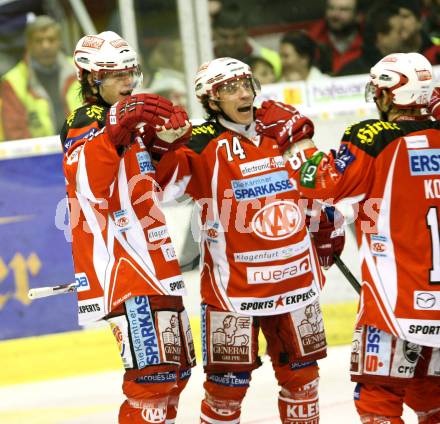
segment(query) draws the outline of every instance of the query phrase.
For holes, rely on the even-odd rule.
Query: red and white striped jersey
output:
[[[190,145],[166,154],[158,164],[156,178],[164,190],[164,198],[175,197],[186,193],[192,196],[199,208],[201,220],[201,292],[203,302],[221,309],[251,315],[276,315],[297,309],[314,301],[319,295],[323,279],[310,237],[304,225],[304,216],[295,182],[289,175],[276,142],[271,138],[257,136],[253,125],[248,131],[242,126],[224,122],[220,123],[209,121],[193,128]]]
[[[375,120],[366,120],[346,129],[339,151],[326,155],[313,149],[307,150],[305,155],[310,158],[297,174],[301,190],[308,197],[332,198],[336,201],[347,198],[360,202],[356,224],[362,269],[362,291],[359,314],[359,323],[370,325],[417,344],[440,347],[440,237],[439,233],[440,205],[440,123],[429,120],[386,122]],[[295,171],[299,169],[298,164],[305,161],[304,154],[297,154],[292,161]]]
[[[130,297],[142,295],[185,295],[185,288],[163,214],[157,204],[154,179],[155,171],[148,153],[140,138],[120,155],[108,138],[104,127],[89,138],[76,141],[65,155],[64,164],[72,234],[72,248],[76,280],[78,284],[78,301],[79,323],[83,324],[100,319],[119,306]],[[74,120],[69,124],[67,135],[69,139],[69,127],[76,134],[81,123]]]

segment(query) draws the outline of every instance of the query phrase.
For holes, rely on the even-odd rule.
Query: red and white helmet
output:
[[[74,61],[77,68],[77,76],[80,81],[84,70],[85,71],[98,74],[103,72],[122,71],[134,71],[140,73],[140,69],[136,52],[132,49],[126,41],[113,31],[106,31],[95,35],[86,35],[79,40],[74,51]]]
[[[223,57],[212,60],[201,65],[195,77],[195,91],[197,98],[201,101],[203,96],[208,96],[210,99],[216,97],[216,91],[218,87],[226,82],[238,79],[245,78],[251,79],[255,94],[259,89],[259,84],[253,77],[250,66],[236,59],[228,57]]]
[[[379,96],[382,90],[387,90],[393,94],[393,104],[398,107],[403,108],[409,108],[426,107],[430,99],[433,88],[433,77],[432,66],[428,60],[422,55],[418,53],[395,53],[386,56],[370,69],[370,81],[367,85],[365,94],[367,102],[373,100]]]

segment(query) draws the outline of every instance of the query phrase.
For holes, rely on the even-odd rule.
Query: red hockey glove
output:
[[[437,120],[439,120],[440,118],[440,87],[436,87],[433,91],[431,98],[428,105],[428,110],[433,117]]]
[[[187,144],[191,137],[192,127],[187,114],[183,108],[179,106],[175,106],[173,109],[173,113],[165,124],[155,126],[156,134],[147,146],[147,148],[153,155],[160,156],[169,151],[175,150],[182,145]]]
[[[314,131],[314,127],[312,121],[308,118],[302,115],[297,109],[292,106],[271,100],[262,102],[261,107],[256,110],[256,129],[258,133],[271,137],[276,139],[282,154],[293,144],[303,139],[309,138],[313,137]]]
[[[173,109],[172,103],[168,100],[156,94],[137,94],[129,96],[125,99],[114,104],[110,109],[107,115],[106,130],[111,142],[116,146],[126,146],[133,142],[135,133],[142,127],[146,125],[153,127],[165,124],[165,119],[171,116]]]
[[[318,232],[311,233],[319,260],[321,266],[327,269],[334,263],[334,255],[340,255],[343,250],[345,242],[345,232],[343,226],[343,217],[341,213],[334,208],[326,207],[322,213]]]

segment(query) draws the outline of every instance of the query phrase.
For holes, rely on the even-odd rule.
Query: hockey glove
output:
[[[342,214],[333,207],[326,207],[324,211],[322,212],[318,231],[311,234],[317,253],[320,265],[326,269],[328,269],[334,262],[334,255],[340,255],[343,250],[345,242],[345,232],[343,226],[343,222],[344,220]]]
[[[260,134],[275,138],[280,148],[282,154],[293,144],[304,139],[313,137],[314,131],[314,127],[312,121],[308,118],[302,115],[297,109],[292,106],[271,100],[262,102],[261,107],[256,110],[256,131]]]
[[[428,110],[433,117],[437,120],[439,120],[440,118],[440,87],[436,87],[433,91],[431,98],[428,105]]]
[[[144,126],[154,127],[165,123],[165,118],[169,118],[173,111],[173,106],[170,101],[160,96],[151,94],[137,94],[129,96],[125,99],[114,104],[110,109],[107,115],[106,130],[110,140],[115,146],[127,146],[133,142],[135,133]],[[149,131],[142,131],[145,133],[152,133]]]
[[[191,136],[192,126],[185,110],[179,106],[174,106],[172,114],[167,121],[167,122],[162,125],[158,125],[155,127],[156,135],[150,142],[147,148],[156,158],[161,156],[165,153],[176,149],[182,145],[187,144]]]

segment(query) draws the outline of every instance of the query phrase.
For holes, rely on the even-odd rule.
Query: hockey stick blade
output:
[[[354,289],[359,295],[361,289],[361,285],[342,260],[338,255],[334,255],[333,257],[335,263],[339,269]]]
[[[30,289],[28,292],[28,297],[33,300],[50,296],[61,294],[76,292],[76,288],[77,284],[75,283],[68,283],[70,284],[65,284],[54,286],[43,287]]]

